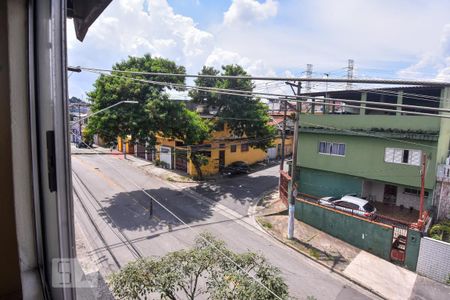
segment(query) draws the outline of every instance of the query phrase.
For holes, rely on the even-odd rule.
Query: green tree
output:
[[[185,145],[194,145],[201,144],[202,142],[210,137],[211,128],[209,121],[200,117],[198,113],[188,110],[184,104],[177,102],[165,99],[161,101],[153,101],[148,104],[149,117],[151,118],[157,128],[160,128],[159,134],[167,138],[176,138],[184,141]],[[194,146],[188,157],[192,162],[196,170],[198,178],[202,181],[203,177],[201,167],[209,162],[207,158],[202,151],[197,151]]]
[[[217,107],[216,120],[216,126],[221,128],[225,122],[233,134],[239,137],[248,137],[250,146],[256,148],[265,149],[271,145],[272,138],[275,136],[275,127],[268,125],[270,118],[268,114],[268,107],[258,98],[207,92],[190,91],[190,94],[195,102]],[[216,78],[210,79],[201,77],[195,80],[196,87],[211,87],[247,91],[253,91],[254,86],[250,78],[236,79],[220,79]],[[222,67],[222,71],[221,75],[232,76],[250,76],[240,65],[227,65]],[[199,75],[218,75],[219,71],[211,67],[204,67]]]
[[[184,84],[184,78],[173,76],[149,76],[116,72],[112,71],[113,76],[105,75],[100,75],[94,84],[94,89],[87,94],[91,104],[92,113],[124,100],[138,101],[138,104],[123,104],[110,109],[91,117],[88,123],[88,130],[91,134],[96,133],[100,135],[106,142],[114,143],[118,136],[124,138],[129,134],[135,139],[144,141],[154,142],[154,135],[159,129],[149,116],[148,103],[155,101],[162,101],[166,104],[167,95],[164,90],[167,88],[172,88],[168,83],[167,87],[137,81],[132,79],[146,79],[171,83]],[[185,74],[185,68],[182,66],[178,66],[172,61],[161,58],[155,58],[148,54],[141,57],[131,57],[114,65],[112,69],[118,71],[136,71],[166,73],[176,73]]]
[[[159,295],[161,299],[196,299],[196,297],[214,299],[277,299],[272,292],[282,299],[288,299],[288,289],[282,278],[278,269],[268,263],[262,255],[250,252],[238,254],[228,249],[223,242],[214,238],[211,234],[203,233],[196,239],[195,246],[191,249],[181,250],[170,253],[158,259],[150,258],[141,259],[130,263],[121,270],[111,276],[110,283],[113,293],[119,298],[129,298],[134,299],[151,297],[151,293]],[[267,287],[270,291],[264,288],[261,284]],[[248,274],[252,274],[253,278]]]
[[[206,104],[212,106],[217,106],[219,98],[218,94],[205,91],[201,91],[193,89],[189,91],[189,95],[193,102],[200,104]],[[199,77],[194,81],[196,86],[207,87],[212,88],[217,87],[219,79],[212,77]],[[221,72],[213,67],[203,66],[202,70],[198,73],[201,75],[210,75],[217,76]]]

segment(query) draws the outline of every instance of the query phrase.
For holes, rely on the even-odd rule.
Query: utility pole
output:
[[[419,220],[423,220],[423,216],[424,198],[424,188],[426,172],[426,165],[427,157],[426,153],[423,153],[422,158],[421,178],[421,182],[420,199],[419,216]]]
[[[287,100],[283,100],[281,103],[283,104],[283,120],[282,135],[281,154],[281,161],[280,168],[281,172],[284,168],[285,156],[285,148],[286,130],[286,126],[287,108]]]
[[[328,92],[328,82],[326,82],[325,85],[325,91]],[[324,73],[325,78],[328,79],[329,77],[329,73]]]
[[[289,187],[288,200],[289,206],[288,210],[289,214],[288,225],[288,239],[293,239],[294,235],[294,227],[295,209],[295,205],[297,193],[297,188],[295,183],[296,177],[296,167],[298,154],[299,130],[300,119],[301,109],[301,102],[297,100],[296,107],[294,129],[293,151],[291,169],[291,179],[289,183]],[[297,85],[297,95],[300,95],[301,91],[301,82],[299,81]]]
[[[349,80],[347,83],[347,88],[348,90],[352,89],[352,83],[350,81],[351,80],[353,79],[354,61],[353,59],[349,59],[348,61],[347,74],[347,80]]]
[[[77,142],[80,143],[82,142],[82,123],[80,120],[79,125],[79,136],[80,140]],[[78,120],[82,119],[81,118],[81,103],[78,103]]]
[[[312,78],[312,74],[313,66],[312,64],[307,64],[306,74],[306,78]],[[311,92],[311,81],[307,81],[306,84],[306,92],[309,93]]]

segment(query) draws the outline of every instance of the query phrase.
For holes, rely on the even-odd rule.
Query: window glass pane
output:
[[[344,144],[339,144],[339,148],[338,153],[340,155],[345,155],[345,151],[346,145]]]
[[[409,160],[408,162],[409,164],[419,166],[421,162],[421,156],[422,154],[420,150],[411,150],[409,154]]]
[[[394,152],[394,157],[393,162],[396,163],[402,163],[403,154],[403,150],[401,149],[395,149]]]
[[[235,145],[231,145],[230,150],[232,152],[236,152],[237,146]]]
[[[409,159],[409,150],[403,150],[402,159],[402,163],[408,163]]]
[[[319,153],[327,153],[325,152],[326,150],[326,142],[319,142]]]
[[[375,208],[369,203],[366,204],[362,207],[366,210],[365,211],[369,212],[373,212]]]
[[[332,143],[331,142],[330,147],[331,145],[330,154],[337,155],[338,155],[338,144],[334,143]]]
[[[392,148],[385,148],[385,162],[391,162],[392,164],[393,160],[394,154],[394,149]]]
[[[331,152],[331,143],[327,142],[326,143],[326,148],[325,153],[330,154]]]

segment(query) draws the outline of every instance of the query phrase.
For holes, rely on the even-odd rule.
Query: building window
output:
[[[241,152],[245,152],[249,151],[249,147],[248,143],[244,143],[246,144],[241,144]]]
[[[406,164],[411,165],[418,166],[422,163],[421,162],[422,151],[418,150],[405,149],[391,148],[385,148],[385,162],[389,163]]]
[[[237,145],[233,144],[232,146],[231,144],[230,151],[232,152],[236,152],[237,148]]]
[[[420,190],[416,189],[408,188],[404,188],[404,192],[402,193],[416,196],[420,196]],[[428,197],[428,192],[426,191],[424,191],[424,196],[427,197]]]
[[[341,156],[345,156],[346,149],[346,145],[342,143],[334,143],[322,141],[320,142],[319,143],[319,153],[328,155]]]
[[[219,148],[222,149],[223,149],[227,146],[226,145],[222,143],[223,144],[219,144]]]

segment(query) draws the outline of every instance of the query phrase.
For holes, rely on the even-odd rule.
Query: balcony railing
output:
[[[446,182],[450,182],[450,165],[443,164],[439,164],[437,168],[437,180],[439,181]]]

